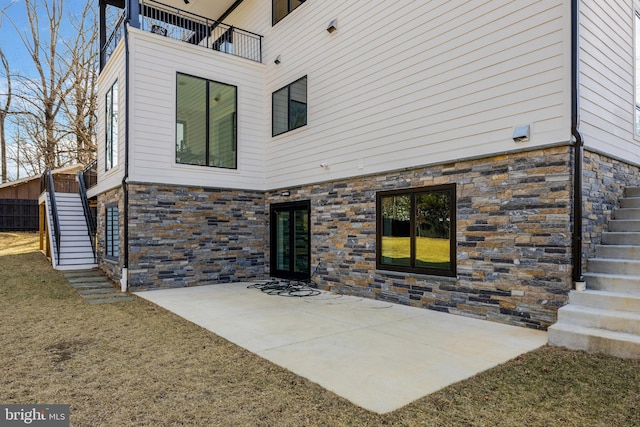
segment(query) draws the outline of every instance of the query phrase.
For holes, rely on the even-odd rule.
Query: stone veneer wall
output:
[[[566,302],[571,283],[571,148],[562,146],[379,175],[289,189],[290,196],[282,197],[279,191],[266,194],[268,203],[311,199],[312,265],[321,263],[315,280],[323,289],[539,329],[544,329],[555,322],[557,309]],[[457,183],[457,279],[412,275],[376,270],[376,191]]]
[[[595,246],[601,242],[602,231],[607,231],[607,222],[611,217],[613,209],[619,206],[619,201],[624,195],[624,188],[634,186],[640,186],[640,167],[628,164],[604,155],[585,150],[583,166],[583,201],[584,205],[583,220],[583,230],[584,246],[583,266],[586,272],[586,259],[595,255]]]
[[[97,235],[98,243],[97,258],[99,266],[107,275],[108,277],[117,282],[120,281],[122,274],[121,268],[124,264],[124,258],[122,248],[122,242],[124,242],[124,232],[122,214],[124,207],[122,188],[117,188],[98,195],[97,212]],[[114,203],[118,203],[119,221],[119,239],[120,245],[119,258],[118,262],[105,259],[105,233],[106,227],[105,223],[106,215],[106,206]]]
[[[267,220],[265,210],[264,193],[258,192],[136,183],[129,185],[129,286],[133,291],[154,288],[176,287],[250,280],[265,277],[265,249]]]

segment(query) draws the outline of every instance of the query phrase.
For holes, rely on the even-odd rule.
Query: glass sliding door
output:
[[[309,278],[310,266],[310,228],[309,215],[310,205],[309,201],[277,204],[272,205],[270,210],[271,226],[271,276],[287,279],[304,280]]]

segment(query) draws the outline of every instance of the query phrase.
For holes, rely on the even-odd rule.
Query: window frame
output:
[[[184,73],[176,72],[176,83],[175,126],[174,155],[174,160],[177,165],[183,165],[209,167],[230,170],[237,170],[239,161],[238,154],[238,86]],[[178,91],[179,84],[178,81],[180,75],[191,78],[200,80],[206,82],[205,99],[205,139],[206,143],[204,156],[205,164],[192,163],[183,161],[179,161],[179,157],[178,125],[182,125],[183,129],[182,147],[189,132],[187,128],[188,121],[179,118]],[[211,119],[211,84],[216,84],[229,87],[234,89],[235,96],[234,103],[234,110],[231,114],[233,123],[233,133],[232,150],[235,156],[233,167],[221,166],[212,164],[211,159],[211,151],[214,147],[211,143],[212,126]]]
[[[117,202],[105,205],[105,259],[117,260],[119,256],[119,211]],[[114,211],[115,213],[115,222],[114,219]]]
[[[116,79],[107,92],[105,96],[105,172],[115,168],[118,164],[118,111],[119,101],[118,103],[119,93],[118,80]]]
[[[376,269],[381,270],[448,277],[457,277],[457,271],[456,210],[456,184],[450,184],[404,189],[402,189],[376,192]],[[415,204],[416,196],[427,193],[449,193],[449,268],[445,269],[430,267],[426,267],[416,266],[416,225]],[[382,241],[383,233],[382,200],[384,198],[394,196],[410,196],[410,261],[408,266],[400,265],[386,264],[382,262]]]
[[[308,122],[308,76],[305,75],[272,93],[272,137],[284,134],[293,130],[307,126]],[[291,100],[291,87],[304,80],[305,82],[305,97],[307,101],[304,105],[305,109],[305,118],[304,123],[298,126],[294,127],[291,126],[291,122],[292,102],[303,104],[298,101]],[[276,112],[275,104],[276,94],[286,90],[287,92],[287,129],[283,131],[276,133],[275,128],[275,110]]]
[[[292,8],[292,0],[279,0],[282,1],[286,1],[287,5],[287,11],[283,16],[278,19],[276,17],[276,2],[280,1],[278,0],[272,0],[272,26],[274,26],[279,22],[285,18],[295,10],[307,1],[305,0],[299,0],[299,4],[296,6]]]
[[[270,231],[270,275],[274,277],[293,280],[300,280],[305,281],[310,279],[311,263],[311,204],[310,200],[302,200],[293,202],[275,203],[270,205]],[[287,270],[279,269],[277,264],[279,244],[278,243],[278,229],[277,213],[286,211],[290,213],[290,218],[294,218],[289,223],[289,238],[287,243],[289,251],[289,267]],[[306,243],[305,253],[307,265],[306,266],[306,271],[297,271],[295,266],[296,264],[296,255],[301,253],[296,250],[295,212],[304,212],[307,216],[307,229],[304,235]]]

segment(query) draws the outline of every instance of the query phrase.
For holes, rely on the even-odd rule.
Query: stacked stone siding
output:
[[[566,302],[571,283],[571,152],[568,146],[559,147],[468,161],[289,189],[288,201],[311,199],[312,265],[320,265],[315,281],[322,287],[329,290],[507,323],[543,329],[555,322],[557,308]],[[376,269],[376,192],[385,190],[423,187],[452,183],[457,185],[457,279],[396,273]],[[282,202],[283,198],[278,191],[266,195],[269,203]]]
[[[569,145],[484,158],[266,192],[132,183],[129,187],[129,286],[134,290],[265,279],[269,270],[269,206],[274,203],[310,200],[312,271],[317,269],[314,281],[321,287],[328,290],[533,328],[544,329],[555,322],[557,309],[565,303],[572,284],[572,150]],[[426,187],[444,184],[456,184],[456,253],[457,277],[452,278],[401,273],[376,269],[376,194],[381,191]],[[640,168],[587,151],[584,162],[584,252],[590,255],[625,187],[640,184]],[[114,189],[99,196],[98,229],[99,247],[104,249],[104,216],[106,203],[118,203],[121,214],[120,243],[124,243],[122,189]],[[104,259],[103,252],[99,253],[101,265],[113,279],[119,280],[123,263],[122,246],[119,265]]]
[[[260,192],[146,184],[129,184],[129,285],[132,290],[188,286],[249,280],[265,277],[265,249],[267,221],[265,211],[264,194]]]
[[[583,196],[584,210],[583,214],[584,240],[584,252],[583,263],[586,270],[586,259],[595,255],[595,246],[601,242],[602,232],[607,230],[607,222],[611,217],[613,209],[619,206],[619,200],[623,196],[625,187],[640,186],[640,167],[628,164],[601,154],[585,151],[583,166]]]
[[[124,262],[122,242],[124,242],[124,233],[122,213],[124,208],[123,196],[123,192],[121,188],[117,188],[98,195],[97,224],[97,236],[98,242],[97,249],[97,257],[100,268],[113,280],[117,282],[120,281],[122,274],[121,268]],[[118,260],[107,260],[105,257],[105,234],[106,226],[105,222],[106,216],[106,207],[113,204],[117,204],[119,213],[119,236],[120,248]]]

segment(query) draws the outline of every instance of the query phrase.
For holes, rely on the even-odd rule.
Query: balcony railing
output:
[[[144,30],[187,43],[204,47],[258,62],[262,62],[262,36],[254,33],[230,26],[218,21],[195,14],[152,0],[140,0],[139,28]],[[114,28],[102,49],[102,65],[106,63],[124,34],[125,11],[116,18]]]

